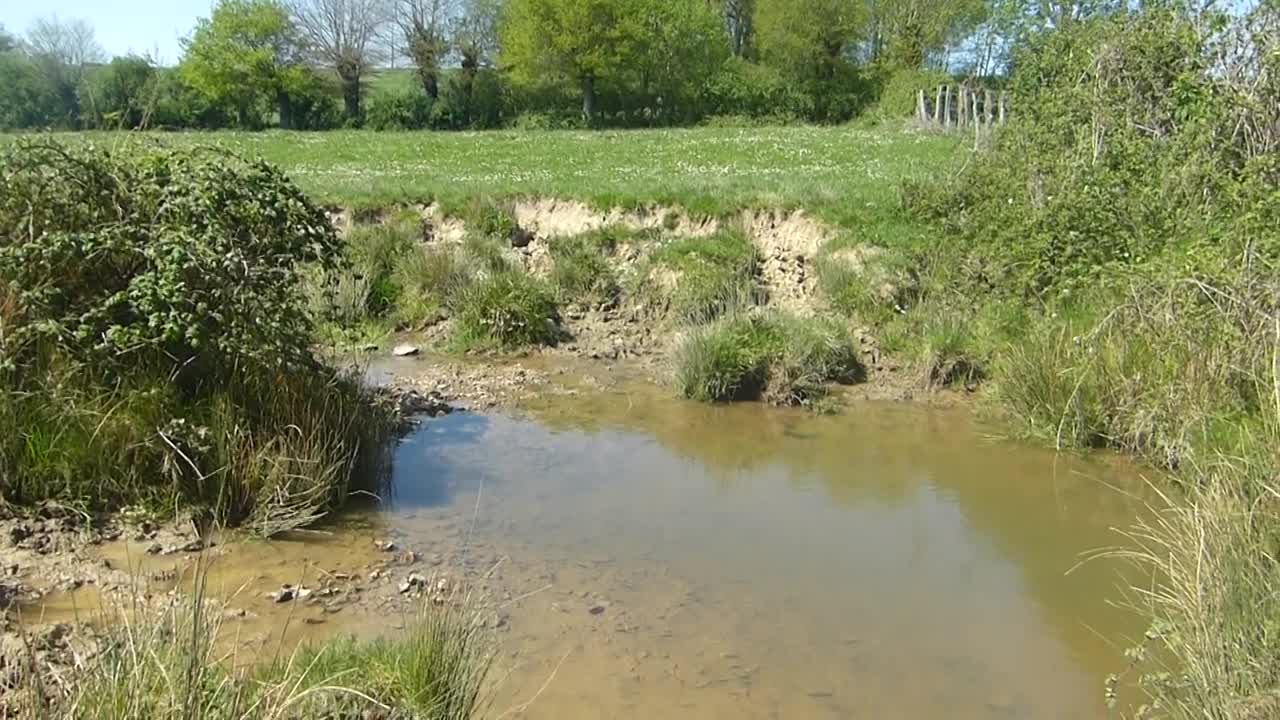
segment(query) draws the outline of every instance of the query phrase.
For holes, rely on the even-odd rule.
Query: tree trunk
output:
[[[582,87],[583,101],[582,110],[584,118],[589,125],[594,124],[596,113],[596,100],[594,84],[594,76],[589,74],[582,77]]]
[[[434,101],[438,99],[439,95],[439,83],[437,73],[433,70],[421,71],[421,77],[425,93]]]
[[[279,115],[279,122],[281,129],[293,129],[294,123],[291,99],[288,93],[282,90],[277,92],[277,100]]]
[[[358,121],[361,117],[360,81],[359,76],[348,76],[341,79],[345,113],[348,119]]]

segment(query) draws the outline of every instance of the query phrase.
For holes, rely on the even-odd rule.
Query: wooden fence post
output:
[[[935,94],[934,115],[933,119],[935,125],[942,126],[942,118],[941,114],[943,106],[942,98],[943,86],[940,85],[937,89]]]
[[[944,86],[943,91],[943,125],[944,129],[950,129],[952,120],[951,115],[952,104],[951,100],[952,90],[950,86]]]
[[[926,90],[920,89],[917,96],[917,118],[919,123],[926,125],[929,119],[928,114],[926,95]]]

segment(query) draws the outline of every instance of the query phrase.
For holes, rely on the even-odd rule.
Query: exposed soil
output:
[[[534,277],[547,277],[551,271],[550,241],[615,225],[633,230],[660,229],[668,237],[706,237],[720,230],[723,222],[739,222],[757,248],[758,284],[763,292],[765,307],[807,317],[827,309],[818,287],[817,257],[836,231],[801,211],[747,211],[727,220],[694,217],[681,210],[665,208],[599,210],[577,201],[547,199],[515,201],[510,207],[520,229],[508,255]],[[564,307],[560,321],[562,340],[555,346],[533,351],[540,355],[639,367],[659,382],[667,374],[666,361],[684,335],[680,329],[655,319],[655,310],[625,298],[621,304]],[[540,391],[537,378],[512,376],[515,371],[503,361],[489,362],[480,357],[477,362],[439,364],[439,390],[447,396],[470,400],[479,408],[511,404],[525,392]],[[909,400],[925,397],[948,404],[958,396],[927,390],[916,373],[903,370],[907,363],[885,355],[870,328],[854,324],[850,327],[867,371],[865,379],[851,392],[864,398]],[[883,251],[869,245],[832,252],[832,260],[843,263],[853,272],[867,275],[888,304],[896,301],[903,284],[883,267]],[[467,230],[462,220],[443,216],[437,205],[421,206],[425,243],[461,243]],[[611,256],[620,277],[637,271],[653,248],[625,242]],[[426,349],[442,342],[450,335],[450,320],[444,318],[415,337]]]

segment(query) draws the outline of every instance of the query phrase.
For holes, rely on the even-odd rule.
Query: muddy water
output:
[[[1115,608],[1120,568],[1106,560],[1080,564],[1084,554],[1122,542],[1119,533],[1138,513],[1140,479],[1118,460],[1072,458],[990,436],[969,410],[857,402],[844,414],[830,418],[753,406],[711,407],[678,401],[647,384],[607,381],[573,395],[558,395],[514,413],[460,414],[428,422],[398,447],[391,495],[378,510],[355,514],[325,535],[245,545],[214,566],[213,583],[223,595],[239,589],[252,618],[236,629],[263,646],[343,632],[386,635],[403,626],[404,617],[365,605],[329,617],[313,607],[277,607],[261,597],[265,589],[368,561],[375,538],[422,552],[423,566],[462,569],[484,594],[500,650],[491,715],[536,718],[1105,718],[1104,678],[1124,666],[1120,650],[1143,630],[1135,617]]]
[[[821,417],[749,406],[709,407],[674,401],[655,390],[622,386],[548,402],[524,415],[458,415],[426,425],[399,449],[394,477],[395,495],[380,520],[405,544],[424,547],[465,541],[511,599],[505,608],[498,707],[503,710],[536,696],[527,717],[853,718],[1093,718],[1105,716],[1103,678],[1123,665],[1119,649],[1142,631],[1135,618],[1107,604],[1117,597],[1118,567],[1100,560],[1076,567],[1084,554],[1121,541],[1115,530],[1135,518],[1137,479],[1117,462],[1082,461],[986,436],[969,411],[861,403],[839,417]]]

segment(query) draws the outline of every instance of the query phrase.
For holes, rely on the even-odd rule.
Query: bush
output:
[[[382,478],[363,473],[383,454],[387,420],[357,383],[324,367],[311,353],[313,330],[302,289],[304,263],[333,271],[342,251],[323,211],[311,204],[275,168],[221,154],[168,152],[123,158],[95,149],[72,150],[55,145],[19,143],[6,150],[0,173],[0,287],[4,287],[0,339],[0,415],[14,431],[0,443],[1,500],[30,504],[47,499],[105,509],[141,502],[157,507],[207,506],[228,523],[253,518],[259,529],[269,533],[313,521],[344,500],[350,488],[376,489]]]
[[[532,345],[553,345],[559,340],[558,314],[553,293],[542,283],[515,270],[494,274],[479,281],[462,292],[456,302],[454,345],[461,350],[510,349]]]
[[[751,118],[766,118],[783,122],[793,122],[798,119],[812,119],[815,114],[814,99],[797,88],[795,84],[771,67],[732,57],[724,63],[719,73],[712,78],[704,91],[705,116],[733,116]]]
[[[365,119],[366,126],[372,129],[381,131],[396,130],[422,130],[431,126],[433,115],[433,100],[419,89],[410,89],[400,92],[376,95],[369,104]]]

